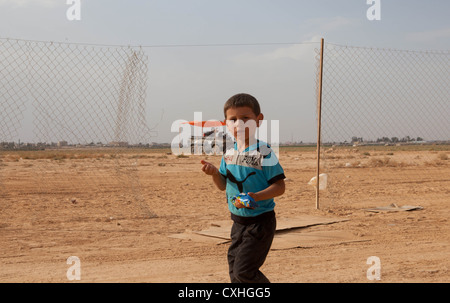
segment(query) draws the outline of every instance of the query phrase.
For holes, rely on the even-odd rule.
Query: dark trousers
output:
[[[271,283],[268,279],[259,269],[263,264],[269,252],[274,236],[276,228],[275,212],[271,212],[258,216],[260,220],[252,218],[254,220],[236,220],[236,216],[232,218],[234,222],[231,231],[231,236],[232,242],[228,251],[229,274],[232,283]]]

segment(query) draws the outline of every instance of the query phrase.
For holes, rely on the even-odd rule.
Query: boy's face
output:
[[[255,115],[251,107],[235,107],[229,108],[226,112],[226,124],[228,129],[233,135],[237,140],[241,141],[245,138],[246,141],[255,135],[256,129],[259,125],[261,120],[263,120],[263,114]]]

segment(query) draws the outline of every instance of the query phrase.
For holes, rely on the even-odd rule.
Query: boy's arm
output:
[[[249,192],[248,195],[252,197],[256,202],[258,201],[270,199],[275,197],[280,196],[285,192],[285,183],[283,179],[281,179],[272,184],[268,187],[263,190],[260,191],[255,193]]]
[[[203,160],[201,160],[201,164],[203,164],[202,170],[205,174],[210,175],[211,175],[214,183],[219,190],[224,191],[226,188],[226,182],[225,178],[221,175],[218,169],[212,164]]]

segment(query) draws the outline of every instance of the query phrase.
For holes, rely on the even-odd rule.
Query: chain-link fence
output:
[[[328,185],[326,190],[320,192],[320,205],[325,208],[330,207],[358,205],[359,202],[368,202],[373,205],[418,203],[421,196],[428,188],[448,186],[448,158],[450,139],[450,51],[410,51],[343,46],[325,43],[323,61],[321,120],[321,163],[320,172],[327,174]],[[317,84],[319,84],[320,68],[320,50],[316,50],[317,56]],[[399,188],[399,183],[409,183],[407,190]]]
[[[136,157],[128,151],[145,146],[150,142],[151,132],[145,121],[145,100],[147,85],[148,57],[140,48],[124,47],[110,47],[89,45],[0,39],[0,199],[10,199],[18,195],[29,199],[48,201],[54,198],[75,203],[92,199],[94,195],[100,195],[105,202],[103,211],[110,216],[123,215],[125,206],[133,216],[152,217],[153,213],[140,196]],[[37,218],[45,213],[34,212]],[[37,208],[42,208],[43,201]]]
[[[68,199],[98,195],[106,201],[104,205],[116,210],[108,213],[121,215],[122,202],[137,216],[154,216],[141,197],[137,166],[140,156],[129,152],[150,143],[150,133],[145,120],[145,98],[147,86],[148,57],[140,47],[121,47],[0,39],[0,197],[7,200],[19,195],[30,198],[55,197]],[[435,182],[448,166],[448,145],[450,130],[449,51],[408,51],[341,46],[327,43],[324,50],[322,89],[321,172],[328,174],[328,187],[321,195],[321,207],[357,201],[362,192],[376,203],[408,202],[396,186],[400,174],[408,177],[403,181],[414,185]]]

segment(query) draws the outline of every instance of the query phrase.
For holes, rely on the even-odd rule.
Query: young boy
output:
[[[275,154],[267,144],[256,139],[255,134],[256,129],[260,124],[264,117],[260,110],[259,102],[252,96],[247,94],[237,94],[229,99],[224,106],[224,113],[228,129],[234,136],[236,140],[234,146],[228,147],[222,158],[219,170],[212,164],[202,160],[202,169],[207,175],[211,175],[214,183],[220,190],[226,190],[227,201],[233,223],[231,234],[232,242],[228,251],[229,271],[231,282],[252,283],[269,283],[269,279],[258,269],[263,265],[273,240],[276,227],[276,221],[274,209],[275,204],[273,198],[281,195],[285,192],[284,172],[277,159]],[[253,199],[251,206],[247,204],[236,203],[236,196],[242,193]]]

